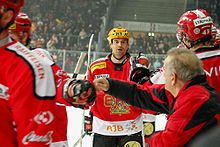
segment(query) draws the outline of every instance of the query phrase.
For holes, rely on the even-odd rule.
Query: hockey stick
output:
[[[73,147],[77,147],[77,146],[80,142],[82,140],[78,139],[76,143],[75,141],[75,145],[74,143]],[[85,131],[80,138],[84,139],[83,138],[85,137],[86,133]]]
[[[86,78],[88,81],[88,71],[90,63],[91,51],[92,43],[94,35],[95,34],[91,34],[88,47],[88,50],[87,63]],[[86,110],[83,110],[83,116],[81,117],[83,117],[82,121],[81,136],[83,136],[84,128],[84,123],[85,119],[84,121],[85,113]],[[82,143],[83,137],[81,137],[80,140],[80,147],[82,147]]]
[[[82,122],[81,135],[80,137],[73,146],[74,147],[76,147],[80,142],[80,147],[82,147],[82,141],[86,134],[86,132],[84,132],[84,124],[85,110],[83,110]],[[88,47],[88,52],[87,61],[88,59],[87,64],[87,72],[86,70],[87,74],[88,74],[89,65],[90,65],[91,50],[92,42],[94,35],[95,34],[91,34]],[[76,70],[76,73],[77,73],[77,71],[75,68],[74,72],[74,74]],[[88,79],[88,75],[87,76],[86,74],[86,79]],[[84,57],[83,60],[85,57],[84,55]],[[77,68],[78,66],[75,67]],[[78,75],[76,74],[76,76]],[[81,58],[81,55],[80,56]]]
[[[88,55],[87,59],[88,57],[87,61],[88,59],[87,64],[87,73],[89,68],[90,63],[91,51],[92,42],[94,35],[95,34],[91,34],[89,42],[88,51]],[[88,75],[87,76],[88,78]]]
[[[72,78],[77,78],[77,76],[79,73],[83,63],[84,59],[86,55],[86,53],[85,52],[81,52],[80,56],[75,67],[75,68]]]

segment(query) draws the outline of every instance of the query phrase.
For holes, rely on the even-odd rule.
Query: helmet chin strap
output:
[[[194,45],[191,41],[190,43],[190,47],[182,40],[181,39],[181,43],[183,43],[186,47],[188,49],[192,48]]]
[[[190,49],[190,47],[185,44],[186,43],[182,41],[182,43],[188,48],[186,49]]]

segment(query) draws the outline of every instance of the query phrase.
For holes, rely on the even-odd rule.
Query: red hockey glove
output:
[[[81,107],[94,102],[95,101],[96,93],[94,88],[92,84],[87,80],[79,80],[69,79],[64,86],[64,89],[63,94],[66,101],[76,107],[79,106]]]
[[[132,64],[133,71],[132,69],[130,76],[130,80],[140,84],[141,81],[144,81],[142,80],[143,78],[145,82],[146,81],[150,78],[151,74],[151,73],[148,68],[149,67],[149,63],[148,58],[141,53],[140,52],[137,58],[136,56]]]

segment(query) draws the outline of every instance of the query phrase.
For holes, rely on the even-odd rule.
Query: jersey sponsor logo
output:
[[[220,66],[216,67],[213,67],[209,68],[209,70],[206,69],[204,70],[207,76],[210,77],[215,76],[219,76],[220,74]]]
[[[203,18],[198,18],[193,21],[194,23],[195,28],[196,27],[201,25],[212,24],[212,20],[211,17],[207,17]]]
[[[138,129],[138,128],[135,121],[131,121],[126,124],[124,125],[126,126],[119,125],[113,124],[115,125],[107,125],[106,129],[108,130],[106,131],[113,132],[122,132],[126,130],[127,131],[135,130]]]
[[[25,138],[22,139],[22,143],[26,145],[32,142],[39,142],[37,143],[45,142],[46,146],[47,145],[51,144],[52,140],[52,137],[53,131],[46,132],[48,133],[44,135],[38,135],[33,131],[30,132],[30,133],[23,137]]]
[[[56,73],[56,74],[58,77],[62,77],[66,76],[67,78],[68,74],[63,70],[58,70]]]
[[[8,100],[9,99],[8,88],[8,87],[1,84],[0,85],[0,98],[3,99]]]
[[[131,141],[127,142],[124,146],[125,147],[141,147],[141,144],[139,142],[135,141]]]
[[[39,113],[34,117],[34,121],[38,124],[43,124],[47,125],[51,123],[54,119],[54,118],[53,114],[49,111],[44,111]]]
[[[129,106],[126,102],[118,100],[114,97],[109,95],[105,95],[104,99],[104,103],[105,107],[110,107],[110,113],[113,114],[120,114],[118,115],[123,114],[129,114],[130,112],[130,107],[129,109],[130,104]]]
[[[101,63],[97,63],[91,66],[91,72],[95,72],[93,71],[97,69],[102,69],[107,67],[106,62],[99,62]]]
[[[96,80],[97,79],[102,78],[109,78],[111,76],[108,74],[102,74],[98,75],[95,75]]]
[[[107,131],[112,132],[120,132],[124,131],[124,127],[120,125],[108,125],[107,127]]]
[[[38,55],[40,59],[45,61],[46,62],[50,65],[53,65],[54,63],[52,58],[50,54],[47,50],[41,48],[37,48],[31,51],[33,52],[37,55]]]
[[[116,36],[114,37],[118,36],[119,37],[123,36],[126,37],[124,36],[129,37],[128,34],[128,32],[115,32],[111,34],[113,35],[111,36]]]
[[[29,50],[24,46],[20,43],[16,43],[9,46],[7,47],[8,49],[14,52],[19,56],[25,60],[30,66],[33,71],[35,88],[34,91],[38,97],[38,98],[43,99],[46,97],[46,98],[50,98],[50,99],[54,97],[56,93],[54,78],[53,72],[51,66],[38,58],[40,57]],[[48,88],[49,87],[51,88]]]
[[[125,129],[129,131],[138,129],[135,119],[134,121],[130,121],[125,125]]]
[[[144,129],[144,136],[147,137],[148,137],[153,134],[154,130],[155,130],[154,127],[154,122],[144,122],[144,127],[143,125]]]

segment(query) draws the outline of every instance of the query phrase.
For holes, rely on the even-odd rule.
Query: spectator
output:
[[[58,42],[58,40],[55,34],[53,34],[50,39],[47,43],[47,45],[46,46],[49,51],[57,49],[56,48],[56,46]]]

